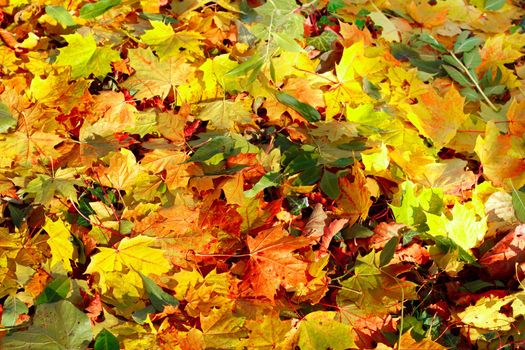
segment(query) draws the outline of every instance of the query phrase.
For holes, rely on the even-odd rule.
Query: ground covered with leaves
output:
[[[525,344],[525,209],[525,49],[525,13],[521,0],[313,0],[215,0],[150,0],[50,1],[0,0],[0,338],[1,349],[191,349],[515,349]]]

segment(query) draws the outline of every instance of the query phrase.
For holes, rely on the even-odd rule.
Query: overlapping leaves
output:
[[[518,1],[352,1],[233,0],[168,2],[103,0],[99,1],[38,4],[20,0],[3,4],[0,14],[0,198],[0,250],[1,346],[7,349],[146,349],[230,349],[465,348],[523,344],[523,305],[525,193],[524,109],[524,10]]]

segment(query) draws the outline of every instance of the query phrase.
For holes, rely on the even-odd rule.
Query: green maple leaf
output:
[[[86,349],[91,341],[93,336],[89,319],[85,314],[68,301],[62,300],[56,303],[44,304],[37,306],[33,322],[25,331],[14,332],[1,340],[0,347],[3,349],[30,349],[37,350],[60,349]]]
[[[27,193],[34,198],[34,202],[46,205],[52,200],[56,193],[58,193],[64,197],[76,201],[77,199],[77,191],[74,185],[82,186],[83,182],[74,178],[74,175],[78,172],[74,169],[58,169],[53,177],[45,174],[38,174],[37,177],[29,182],[23,192]]]
[[[77,33],[63,36],[68,43],[68,46],[58,50],[61,52],[55,63],[60,66],[71,66],[72,70],[71,76],[73,79],[81,77],[87,77],[92,74],[101,80],[105,75],[111,71],[110,63],[120,60],[119,54],[108,46],[98,47],[95,40],[91,34],[85,37]]]
[[[160,58],[163,59],[179,54],[184,51],[192,52],[202,56],[202,51],[199,46],[204,37],[200,33],[193,31],[187,31],[175,32],[170,24],[166,24],[159,21],[150,21],[153,29],[145,31],[144,35],[141,36],[141,40],[152,47]]]

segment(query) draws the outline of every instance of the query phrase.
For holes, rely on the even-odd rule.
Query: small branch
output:
[[[452,51],[448,51],[450,54],[462,69],[474,85],[485,101],[490,107],[492,109],[497,112],[499,110],[490,100],[485,94],[477,82],[477,80],[473,77],[471,73],[468,69],[457,57]]]

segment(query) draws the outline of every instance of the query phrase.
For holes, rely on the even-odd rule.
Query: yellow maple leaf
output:
[[[126,80],[124,87],[136,92],[134,97],[139,99],[144,98],[150,98],[157,95],[164,98],[175,88],[188,82],[194,75],[196,69],[186,62],[186,57],[181,55],[170,57],[164,60],[161,60],[155,56],[150,48],[144,49],[138,48],[129,50],[128,56],[132,67],[135,71],[133,75]]]
[[[525,132],[525,101],[520,101],[513,99],[511,103],[507,112],[507,118],[509,121],[509,130],[512,135],[516,136],[521,138]]]
[[[519,188],[525,184],[525,160],[519,157],[515,157],[513,153],[514,144],[519,144],[515,142],[519,139],[510,135],[502,135],[494,122],[490,121],[486,126],[485,138],[478,136],[474,150],[478,156],[483,167],[483,174],[496,186],[505,186],[510,187],[508,180],[511,179],[515,187]]]
[[[514,317],[508,316],[500,312],[500,309],[511,302],[514,298],[514,296],[510,296],[503,298],[482,298],[477,301],[476,304],[468,307],[462,312],[458,313],[458,317],[466,324],[478,328],[490,330],[507,331],[511,329],[511,324],[515,321]]]
[[[32,98],[34,100],[49,106],[60,106],[64,113],[68,113],[73,108],[78,105],[79,100],[87,89],[90,82],[83,79],[79,79],[72,83],[67,83],[70,79],[70,74],[69,69],[61,72],[56,71],[52,72],[44,79],[37,76],[34,77],[31,82],[29,91]]]
[[[194,165],[186,162],[189,157],[183,152],[159,149],[155,149],[154,151],[147,153],[141,162],[145,170],[147,170],[155,174],[165,171],[164,181],[170,190],[174,190],[178,188],[184,188],[187,186],[192,174],[190,170]]]
[[[393,67],[387,72],[388,81],[384,83],[378,84],[381,88],[381,94],[384,96],[390,96],[389,103],[393,105],[404,103],[408,103],[410,99],[416,99],[421,95],[428,91],[428,86],[417,77],[418,71],[417,69],[410,69],[408,70],[402,67]]]
[[[210,122],[209,128],[217,130],[238,130],[239,125],[252,124],[254,123],[252,119],[252,113],[249,109],[251,101],[249,98],[244,100],[237,100],[235,101],[223,100],[202,104],[203,108],[199,113],[198,118]]]
[[[467,251],[477,246],[484,238],[487,231],[487,216],[478,219],[472,205],[456,203],[451,211],[452,217],[451,221],[443,214],[440,216],[428,213],[426,213],[430,234],[440,236],[447,236],[463,249]]]
[[[112,187],[121,190],[126,190],[133,186],[136,178],[141,168],[137,165],[135,157],[133,153],[127,149],[122,148],[120,152],[116,153],[110,153],[107,158],[109,163],[109,167],[103,167],[98,170],[100,183],[104,186]]]
[[[154,48],[161,60],[173,56],[180,55],[183,50],[194,53],[195,54],[201,56],[203,53],[199,46],[204,38],[200,33],[193,31],[186,31],[175,32],[171,25],[158,21],[149,21],[153,28],[153,29],[144,31],[146,32],[141,37],[142,41]]]
[[[239,91],[243,90],[239,79],[236,77],[225,76],[227,72],[237,67],[238,63],[230,59],[228,54],[226,54],[217,56],[212,59],[207,59],[198,69],[203,72],[203,79],[204,85],[203,98],[216,98],[224,96],[224,92],[227,91],[237,90]]]
[[[382,80],[380,79],[374,79],[374,76],[381,72],[385,67],[385,63],[380,56],[381,52],[370,48],[365,48],[363,41],[359,41],[351,46],[344,49],[340,62],[336,65],[335,72],[335,77],[330,77],[338,82],[331,89],[324,93],[324,97],[327,108],[326,113],[326,119],[330,120],[333,116],[342,111],[342,107],[348,104],[354,106],[362,104],[370,103],[374,101],[370,96],[363,91],[362,83],[361,79],[365,77],[372,82]]]
[[[408,120],[413,124],[422,135],[431,139],[434,143],[435,147],[439,149],[444,146],[453,139],[460,125],[466,120],[467,116],[463,111],[464,99],[454,87],[451,87],[442,98],[432,87],[418,98],[419,102],[413,105],[407,104],[403,104],[399,107],[406,111]]]
[[[50,219],[46,217],[46,222],[43,227],[49,237],[47,243],[50,247],[52,255],[50,265],[53,266],[57,263],[61,263],[67,271],[72,271],[70,259],[74,259],[74,248],[71,240],[70,239],[71,235],[69,225],[60,219],[54,222]]]
[[[262,320],[248,320],[245,325],[249,332],[249,337],[242,340],[242,344],[245,348],[260,349],[273,349],[284,348],[284,343],[286,335],[291,329],[291,320],[281,320],[277,312],[274,311],[269,314],[263,315]]]
[[[100,252],[92,256],[91,261],[85,273],[98,273],[100,276],[100,285],[105,289],[106,279],[109,273],[127,269],[147,275],[152,274],[161,274],[166,272],[170,269],[170,265],[162,250],[150,247],[155,242],[155,238],[144,236],[137,236],[132,238],[124,237],[117,248],[106,248],[104,247],[98,248]]]
[[[525,45],[525,34],[516,32],[516,33],[510,35],[506,34],[500,34],[487,38],[487,39],[480,51],[482,62],[478,70],[484,71],[490,67],[503,65],[504,64],[513,62],[522,56],[521,48]]]

